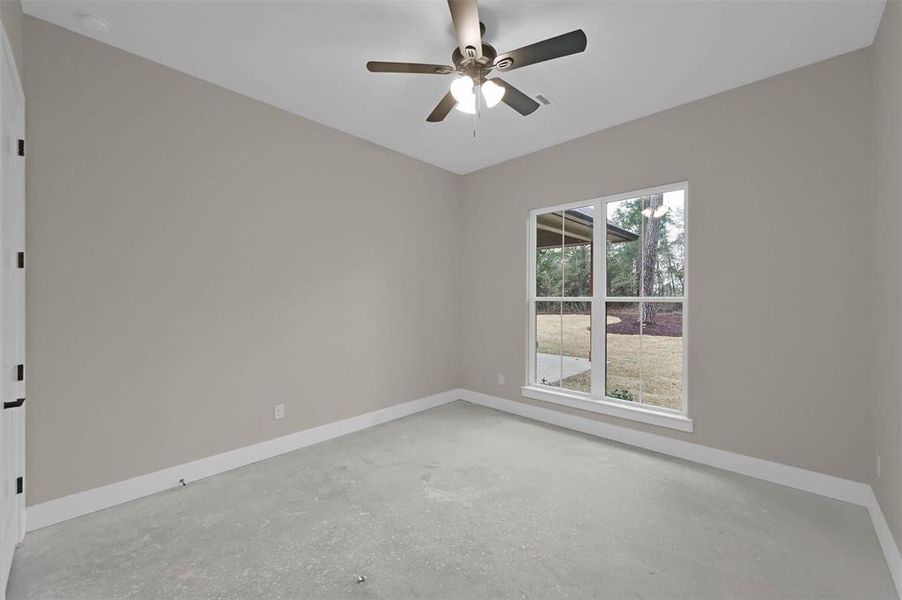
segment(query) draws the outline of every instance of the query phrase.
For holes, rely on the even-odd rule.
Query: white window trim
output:
[[[692,420],[680,412],[667,410],[636,403],[630,403],[611,398],[596,399],[582,393],[568,390],[560,390],[539,385],[528,385],[521,387],[521,393],[524,397],[587,411],[691,433],[694,427]]]
[[[527,381],[520,391],[524,397],[625,419],[688,432],[694,431],[694,424],[689,415],[688,388],[688,340],[690,194],[688,180],[676,183],[531,210],[528,223],[527,356]],[[684,225],[685,239],[684,292],[682,297],[652,297],[648,301],[678,301],[683,303],[683,371],[681,411],[626,401],[604,396],[605,340],[606,327],[592,327],[592,346],[596,354],[600,354],[601,377],[595,377],[598,370],[593,359],[592,394],[543,386],[535,382],[536,348],[535,303],[544,299],[536,296],[536,215],[557,211],[592,206],[597,219],[602,214],[606,225],[607,203],[676,190],[684,190]],[[606,301],[637,301],[636,297],[624,298],[608,297],[606,287],[606,226],[593,228],[593,243],[595,248],[593,269],[597,276],[593,278],[592,297],[567,298],[568,301],[592,301],[592,316],[603,315]],[[556,297],[548,300],[561,300]]]

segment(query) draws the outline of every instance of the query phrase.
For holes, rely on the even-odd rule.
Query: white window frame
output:
[[[607,415],[687,432],[693,432],[693,422],[689,415],[688,388],[688,317],[689,289],[690,197],[688,180],[675,183],[532,210],[529,215],[528,232],[528,252],[527,345],[527,379],[520,392],[525,397]],[[536,303],[543,301],[561,301],[562,297],[536,297],[536,221],[539,214],[581,208],[593,205],[595,226],[593,228],[594,264],[593,288],[591,297],[565,297],[563,301],[592,302],[593,324],[604,320],[606,302],[682,302],[682,321],[683,366],[680,410],[627,401],[605,396],[606,362],[605,326],[593,326],[591,332],[593,353],[591,394],[536,384]],[[607,203],[679,190],[684,191],[684,284],[682,297],[612,297],[607,295],[606,275],[607,221]]]

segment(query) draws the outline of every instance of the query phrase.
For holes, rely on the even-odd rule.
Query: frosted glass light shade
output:
[[[484,82],[481,87],[481,91],[484,99],[486,107],[491,108],[497,105],[502,99],[506,90],[506,89],[490,80]]]

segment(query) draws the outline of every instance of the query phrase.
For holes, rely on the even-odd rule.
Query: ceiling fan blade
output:
[[[426,119],[429,122],[441,122],[449,113],[453,109],[457,103],[450,91],[448,91],[435,108]]]
[[[490,80],[505,88],[505,92],[502,101],[525,117],[539,108],[539,103],[515,87],[500,78],[494,78]]]
[[[543,41],[537,42],[498,56],[494,64],[499,71],[508,71],[525,66],[558,58],[581,52],[586,49],[587,39],[583,30],[579,29]]]
[[[481,28],[476,0],[447,0],[450,10],[461,53],[464,57],[482,58],[482,51]],[[476,54],[468,54],[467,47],[472,47]]]
[[[454,72],[454,68],[447,65],[425,64],[416,63],[396,62],[369,61],[366,66],[369,71],[375,73],[401,73],[448,75]]]

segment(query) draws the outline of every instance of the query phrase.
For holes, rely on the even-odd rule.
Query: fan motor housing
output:
[[[482,46],[482,59],[474,59],[463,55],[459,48],[455,48],[452,54],[452,61],[456,69],[460,72],[470,74],[471,71],[476,72],[486,73],[493,68],[494,61],[497,56],[497,52],[493,46],[483,43]]]

